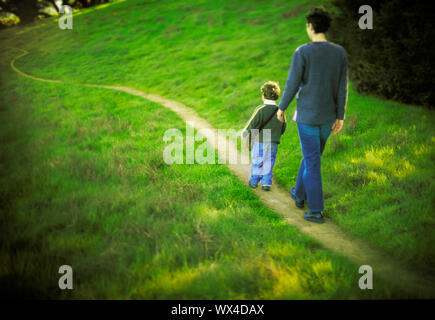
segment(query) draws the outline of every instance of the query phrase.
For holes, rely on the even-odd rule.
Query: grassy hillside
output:
[[[171,127],[185,131],[185,125],[176,115],[160,106],[129,95],[108,90],[37,82],[9,72],[2,75],[2,117],[5,121],[2,131],[1,192],[2,197],[0,289],[9,296],[25,293],[28,298],[169,299],[248,299],[389,298],[406,296],[376,279],[377,291],[361,291],[358,286],[358,267],[339,256],[332,254],[288,224],[277,215],[264,207],[251,190],[238,181],[224,165],[166,165],[163,161],[163,133]],[[60,292],[57,286],[59,266],[65,264],[73,266],[75,290]],[[12,50],[5,56],[11,58],[16,52]],[[8,65],[2,61],[2,69]]]
[[[2,115],[7,124],[2,129],[2,211],[3,242],[1,277],[6,283],[19,274],[32,294],[37,287],[46,295],[57,294],[57,262],[77,265],[81,289],[71,293],[80,297],[143,298],[328,298],[391,297],[391,289],[383,285],[370,295],[358,289],[356,268],[344,259],[326,252],[262,206],[253,194],[223,166],[167,166],[162,163],[163,133],[168,128],[185,128],[181,120],[161,107],[137,98],[100,89],[34,82],[11,73],[8,62],[18,52],[11,49],[2,52]],[[74,30],[59,30],[55,22],[44,21],[45,25],[14,28],[0,32],[0,43],[27,49],[31,53],[15,63],[22,70],[41,77],[91,83],[125,85],[178,100],[193,108],[217,128],[241,128],[260,101],[259,88],[266,80],[275,80],[284,85],[293,50],[306,41],[304,13],[316,1],[196,1],[188,2],[129,0],[100,8],[83,11],[74,18]],[[434,200],[434,112],[359,95],[350,89],[344,132],[329,140],[322,161],[326,214],[344,228],[416,266],[434,268],[435,256],[431,246],[435,238],[435,219],[431,212]],[[290,124],[279,150],[275,176],[280,185],[287,187],[294,185],[301,158],[300,146],[295,125]],[[41,286],[32,286],[24,275],[30,269]],[[47,288],[47,269],[55,286]],[[14,270],[14,261],[20,262]]]

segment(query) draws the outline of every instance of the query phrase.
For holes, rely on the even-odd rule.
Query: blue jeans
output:
[[[262,186],[272,186],[272,181],[273,175],[272,170],[275,162],[278,146],[276,143],[270,142],[255,142],[252,148],[251,153],[251,157],[252,161],[250,183],[257,186],[261,179]]]
[[[324,202],[322,186],[321,169],[321,157],[328,138],[332,131],[333,121],[332,123],[321,125],[310,125],[299,123],[297,125],[303,156],[298,175],[295,190],[296,198],[298,201],[303,200],[308,200],[308,207],[311,212],[320,212],[324,210]]]

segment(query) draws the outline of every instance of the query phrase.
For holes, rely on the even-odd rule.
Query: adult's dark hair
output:
[[[316,34],[317,33],[323,33],[327,32],[329,28],[331,23],[331,19],[330,15],[325,9],[321,8],[314,8],[309,11],[309,12],[306,17],[307,23],[311,23]]]

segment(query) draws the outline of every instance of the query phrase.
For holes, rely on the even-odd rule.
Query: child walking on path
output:
[[[286,131],[286,123],[278,120],[276,116],[278,109],[276,102],[280,94],[280,89],[277,83],[268,80],[261,88],[263,104],[257,107],[254,112],[243,131],[243,136],[253,142],[251,153],[252,164],[251,167],[251,174],[249,182],[249,186],[256,189],[261,180],[262,190],[269,191],[272,185],[273,169],[281,136]]]

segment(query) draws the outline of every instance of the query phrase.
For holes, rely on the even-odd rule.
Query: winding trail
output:
[[[370,265],[373,270],[373,274],[394,285],[415,298],[435,298],[435,279],[432,275],[419,273],[407,269],[402,262],[381,250],[370,246],[365,242],[348,234],[329,219],[322,225],[311,223],[302,219],[303,211],[296,208],[288,193],[274,183],[274,187],[269,192],[265,192],[260,189],[253,190],[264,205],[277,213],[291,225],[297,227],[300,231],[321,243],[326,248],[336,253],[346,257],[357,265]],[[247,155],[239,152],[234,144],[222,135],[192,109],[179,102],[165,98],[155,94],[149,94],[129,87],[89,84],[80,84],[84,86],[103,88],[120,91],[146,99],[159,104],[175,112],[181,119],[191,122],[194,128],[201,131],[201,133],[223,158],[229,162],[228,157],[233,152],[238,154],[241,163],[248,163]],[[11,60],[10,64],[13,70],[24,77],[39,81],[57,83],[71,83],[66,81],[39,78],[23,72],[16,68],[15,61],[29,53],[25,49],[12,48],[23,52]],[[246,182],[250,173],[250,166],[246,164],[226,164],[229,168],[241,181]],[[227,153],[217,148],[218,144],[227,142],[229,149]],[[376,289],[376,282],[374,282],[374,289]],[[200,129],[209,129],[204,131]]]

